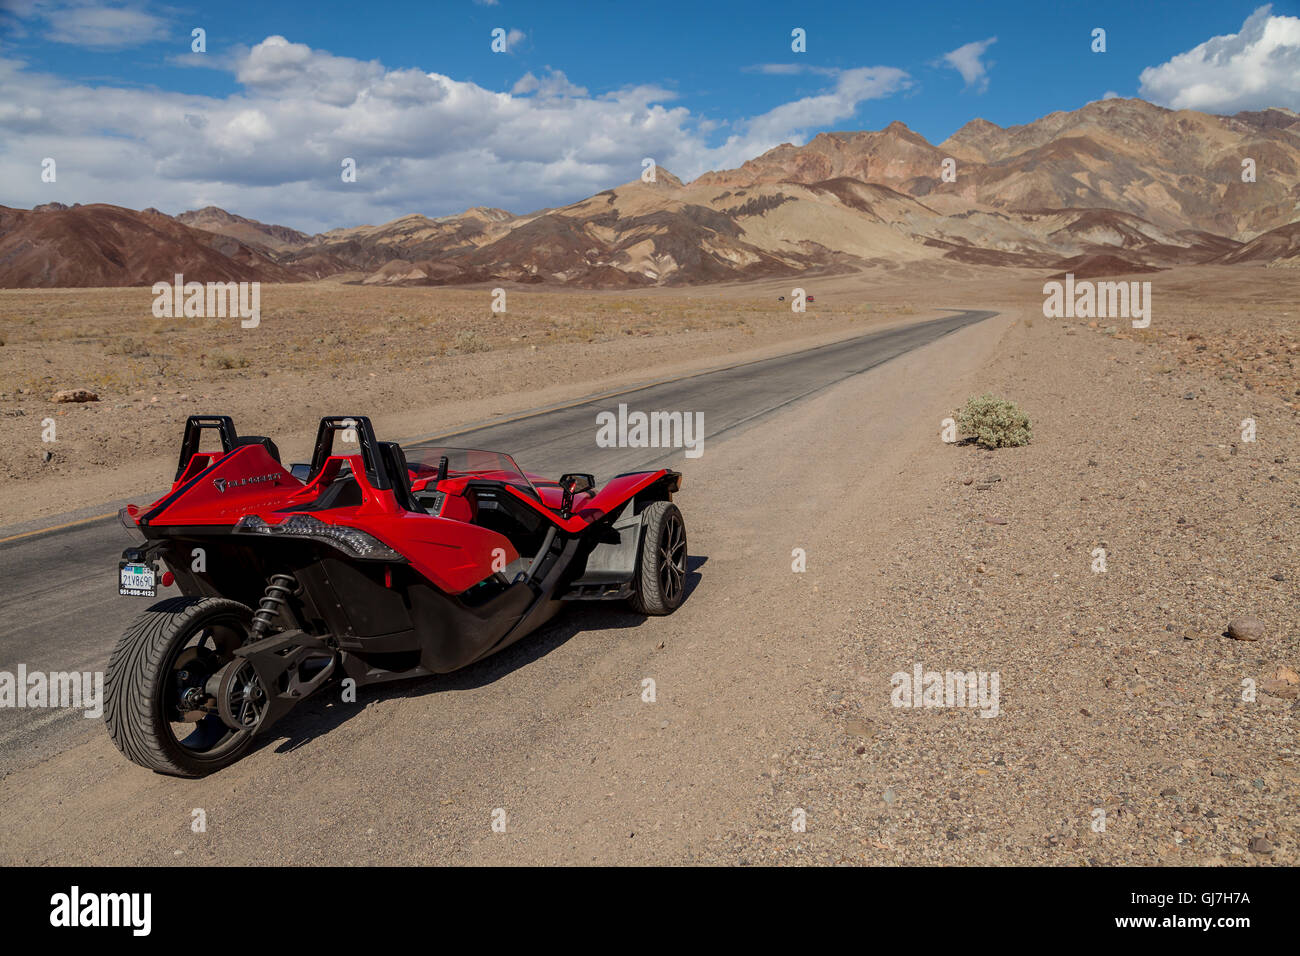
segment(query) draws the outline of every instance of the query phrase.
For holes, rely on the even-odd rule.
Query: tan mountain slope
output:
[[[1172,111],[1139,100],[1115,99],[1093,102],[1075,111],[1053,113],[1029,124],[1002,129],[982,119],[971,121],[936,148],[899,122],[877,132],[821,134],[804,146],[781,145],[733,170],[705,173],[696,183],[743,185],[789,181],[807,183],[842,176],[883,184],[920,198],[948,213],[978,205],[1001,210],[1096,207],[1131,213],[1166,229],[1197,229],[1244,240],[1300,217],[1300,117],[1288,110],[1268,110],[1223,117],[1188,110]],[[957,161],[956,182],[942,182],[941,163],[949,156]],[[1255,161],[1256,182],[1242,183],[1244,159]]]

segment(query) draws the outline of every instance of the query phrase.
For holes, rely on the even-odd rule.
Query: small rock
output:
[[[845,722],[844,729],[847,734],[863,737],[872,737],[876,732],[869,721],[861,719],[850,719]]]
[[[1192,400],[1195,398],[1195,394],[1193,392],[1189,392],[1184,394],[1183,399],[1186,400]]]
[[[52,401],[56,403],[74,403],[95,402],[99,401],[98,395],[92,391],[82,388],[60,390],[53,395]]]
[[[1294,700],[1300,697],[1300,684],[1293,683],[1278,679],[1273,679],[1263,682],[1260,686],[1260,690],[1271,696],[1289,700]]]
[[[1227,632],[1228,636],[1235,640],[1254,642],[1260,640],[1264,635],[1264,623],[1255,617],[1242,617],[1233,620],[1229,625]]]
[[[52,460],[53,456],[52,452],[48,450],[42,452],[41,460],[43,464],[48,464]]]
[[[1276,574],[1270,575],[1270,579],[1279,582],[1283,582],[1286,580],[1284,574],[1280,573],[1274,573]]]
[[[1260,854],[1271,854],[1275,852],[1275,847],[1269,840],[1262,836],[1257,836],[1252,838],[1248,845],[1249,852]]]
[[[1007,519],[996,516],[987,516],[984,522],[995,525],[1004,525],[1008,524]]]
[[[893,805],[896,799],[896,793],[891,789],[886,789],[883,794],[882,798],[887,805]]]

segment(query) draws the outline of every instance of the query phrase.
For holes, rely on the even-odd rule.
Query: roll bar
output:
[[[195,415],[187,417],[176,476],[174,480],[179,481],[193,455],[198,451],[202,432],[207,429],[216,429],[219,433],[224,454],[230,452],[235,446],[238,438],[232,417],[220,415]]]
[[[369,418],[365,416],[327,416],[322,418],[319,426],[309,473],[305,480],[308,484],[318,475],[333,452],[334,434],[340,430],[355,429],[361,456],[369,484],[376,490],[391,490],[392,482],[380,453],[380,449]]]

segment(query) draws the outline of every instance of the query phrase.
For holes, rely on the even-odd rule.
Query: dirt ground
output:
[[[359,708],[317,701],[298,727],[217,776],[193,783],[156,777],[124,762],[101,733],[47,762],[0,779],[0,860],[12,863],[629,863],[1296,864],[1300,851],[1295,684],[1275,680],[1279,667],[1300,668],[1300,482],[1294,335],[1300,279],[1274,269],[1207,269],[1156,274],[1151,328],[1042,318],[1041,276],[953,272],[839,277],[814,285],[816,317],[762,316],[777,287],[750,286],[733,312],[734,288],[616,298],[618,323],[665,318],[671,302],[720,323],[744,316],[758,345],[845,333],[867,321],[851,309],[869,299],[872,315],[934,307],[997,308],[1002,314],[850,380],[720,443],[693,465],[682,495],[700,582],[678,613],[649,622],[612,610],[566,622],[465,674],[363,696]],[[986,390],[1017,401],[1033,419],[1033,444],[994,452],[941,441],[941,423],[968,395]],[[610,334],[567,362],[576,380],[588,351],[622,355],[619,374],[652,377],[652,361],[715,336],[692,360],[711,361],[745,333],[720,324],[693,333]],[[894,707],[892,675],[923,671],[976,671],[999,676],[998,716],[983,718],[975,707]],[[532,383],[522,348],[438,359],[498,362],[479,407],[509,410],[510,397],[488,386],[511,372]],[[1258,642],[1225,636],[1230,621],[1247,615],[1264,624]],[[232,402],[250,400],[247,379],[225,383]],[[500,807],[511,821],[505,833],[492,832],[491,813]],[[191,831],[193,807],[206,809],[208,831]],[[644,678],[657,681],[656,703],[641,700]],[[393,374],[426,374],[416,356]],[[807,553],[807,571],[792,570],[794,548]],[[1242,438],[1244,419],[1255,419],[1255,441]]]

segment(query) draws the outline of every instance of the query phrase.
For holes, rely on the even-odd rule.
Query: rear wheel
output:
[[[687,549],[686,531],[681,513],[675,504],[665,501],[656,501],[647,506],[642,515],[643,532],[636,576],[633,583],[634,592],[630,602],[634,610],[651,615],[665,615],[673,612],[682,603],[685,588]]]
[[[105,721],[112,741],[128,759],[155,772],[190,777],[204,776],[237,761],[251,748],[256,727],[235,731],[222,720],[213,691],[215,675],[234,660],[234,651],[246,641],[253,613],[245,605],[227,599],[183,597],[166,600],[148,609],[128,627],[111,654],[105,681]],[[265,693],[255,678],[244,690],[254,700]]]

